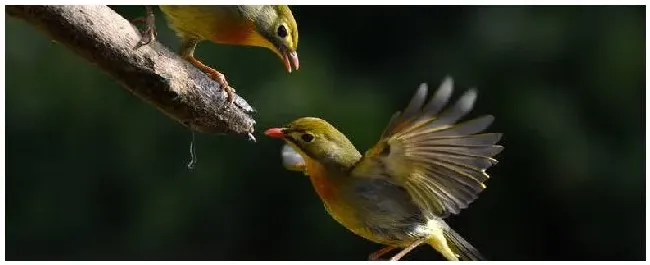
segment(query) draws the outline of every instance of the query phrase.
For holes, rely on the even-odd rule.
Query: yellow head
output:
[[[283,61],[288,72],[292,72],[292,64],[297,71],[299,68],[299,61],[297,53],[298,41],[298,30],[297,23],[289,7],[285,5],[266,5],[264,6],[241,6],[242,13],[251,21],[254,27],[254,32],[244,39],[242,44],[247,45],[264,47],[268,48],[278,55]]]
[[[338,168],[350,168],[360,160],[361,155],[350,141],[339,131],[334,127],[322,119],[310,117],[304,117],[294,121],[284,128],[271,128],[264,133],[270,137],[283,139],[303,156],[305,160],[310,159],[318,162],[326,166],[330,166]]]

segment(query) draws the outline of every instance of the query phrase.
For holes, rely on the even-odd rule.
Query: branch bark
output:
[[[106,6],[73,6],[6,6],[7,14],[25,20],[55,40],[89,61],[93,63],[116,79],[124,88],[157,108],[170,117],[195,131],[206,133],[222,133],[237,134],[253,132],[255,121],[249,114],[254,110],[244,99],[236,95],[234,104],[227,104],[226,94],[219,85],[202,72],[156,41],[135,49],[140,37],[138,30],[127,20]]]

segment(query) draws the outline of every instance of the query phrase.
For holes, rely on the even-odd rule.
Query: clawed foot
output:
[[[157,33],[155,25],[155,17],[153,11],[150,6],[146,6],[146,10],[147,14],[146,17],[141,17],[133,19],[132,23],[136,24],[137,23],[144,23],[145,27],[143,31],[141,31],[142,37],[140,41],[136,45],[136,49],[140,47],[148,44],[155,40],[157,36]]]
[[[227,94],[227,98],[228,104],[232,104],[234,101],[234,95],[235,89],[230,86],[227,81],[225,75],[214,69],[210,67],[205,65],[192,56],[185,56],[185,59],[205,73],[212,79],[216,81],[220,86]]]
[[[213,72],[210,73],[210,77],[218,83],[227,94],[227,100],[230,105],[234,102],[234,97],[235,89],[230,86],[229,85],[225,77],[225,75],[213,69],[212,68]]]

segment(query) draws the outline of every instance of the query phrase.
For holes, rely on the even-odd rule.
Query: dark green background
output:
[[[187,169],[191,132],[119,87],[114,79],[20,20],[6,18],[6,259],[120,260],[127,259],[168,260],[363,260],[379,246],[350,233],[327,214],[306,176],[282,169],[279,153],[281,142],[264,137],[260,132],[302,116],[319,116],[330,121],[349,136],[361,151],[373,145],[393,111],[403,108],[419,83],[428,82],[435,88],[446,74],[454,77],[458,94],[469,87],[479,87],[479,98],[472,116],[489,113],[497,116],[491,131],[504,133],[500,163],[489,170],[488,189],[467,209],[447,222],[491,260],[639,260],[645,258],[644,135],[645,9],[641,7],[585,6],[561,7],[345,6],[293,6],[300,29],[300,70],[288,75],[279,59],[266,49],[217,45],[205,42],[198,47],[196,55],[210,65],[222,70],[239,93],[257,108],[257,144],[242,137],[196,135],[198,163],[193,172]],[[178,42],[156,9],[160,41],[176,50]],[[422,246],[405,258],[412,260],[442,260],[435,250]],[[143,7],[113,7],[128,18],[144,15]]]

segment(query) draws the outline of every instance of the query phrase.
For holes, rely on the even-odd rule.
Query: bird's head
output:
[[[284,140],[307,160],[312,160],[317,161],[324,165],[340,167],[352,167],[361,157],[361,155],[347,137],[333,126],[324,120],[318,118],[308,117],[303,117],[292,122],[284,128],[272,128],[267,130],[265,134],[274,138],[280,138]]]
[[[297,23],[289,7],[285,5],[271,5],[269,6],[262,6],[260,10],[256,10],[254,17],[251,18],[255,27],[255,34],[248,37],[247,44],[255,46],[260,46],[268,48],[280,57],[289,73],[292,72],[292,67],[298,70],[300,65],[297,52],[298,42],[298,28]]]

